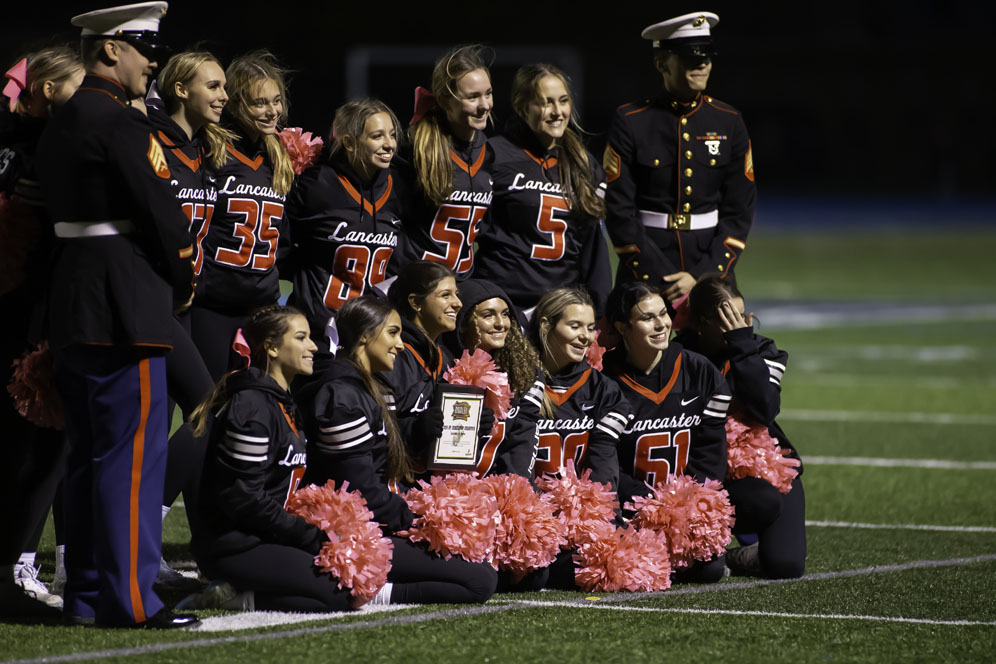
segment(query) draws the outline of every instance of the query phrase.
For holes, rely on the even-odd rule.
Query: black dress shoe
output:
[[[201,623],[195,614],[176,614],[165,607],[144,622],[135,625],[136,628],[155,629],[189,629],[198,627]]]

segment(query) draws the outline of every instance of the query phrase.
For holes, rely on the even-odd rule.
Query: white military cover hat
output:
[[[145,36],[158,32],[160,20],[165,14],[169,4],[164,1],[155,1],[105,8],[78,15],[71,19],[71,25],[82,28],[81,37],[112,36],[130,33]]]
[[[718,15],[711,12],[694,12],[656,23],[645,28],[640,35],[645,39],[652,40],[654,47],[688,55],[708,55],[714,52],[711,30],[719,21]]]

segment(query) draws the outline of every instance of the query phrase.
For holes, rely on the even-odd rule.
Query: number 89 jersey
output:
[[[599,291],[606,290],[611,281],[605,244],[599,222],[573,211],[561,187],[556,146],[545,154],[537,147],[523,148],[504,135],[489,141],[496,154],[493,170],[494,190],[490,219],[478,237],[475,278],[493,281],[502,286],[517,307],[525,311],[534,307],[542,295],[555,288],[571,284],[587,285],[598,305],[605,300]],[[604,175],[596,159],[588,154],[600,192],[604,190]]]
[[[364,184],[344,159],[335,158],[332,163],[313,166],[299,176],[288,198],[287,215],[293,249],[293,291],[288,303],[302,310],[309,321],[314,339],[322,336],[331,313],[385,279],[388,267],[401,236],[398,202],[393,177],[387,170],[380,170],[369,184]]]
[[[201,246],[203,261],[196,294],[197,305],[228,313],[243,314],[259,306],[275,303],[280,295],[276,262],[284,209],[284,196],[277,194],[272,187],[273,172],[262,143],[254,145],[245,139],[227,146],[228,160],[218,171],[216,176],[217,196],[213,215]]]
[[[650,490],[646,486],[665,482],[669,475],[688,474],[700,481],[707,479],[724,480],[727,467],[725,421],[731,397],[723,375],[705,358],[672,342],[649,375],[626,365],[622,350],[613,351],[606,358],[607,370],[620,387],[631,408],[629,421],[620,438],[618,447],[620,470],[620,499],[623,503],[636,495],[648,495]]]

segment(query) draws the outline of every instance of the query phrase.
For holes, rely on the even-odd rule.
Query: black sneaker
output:
[[[725,557],[727,566],[732,576],[743,576],[762,577],[764,576],[759,559],[758,550],[758,545],[756,542],[749,545],[727,550]]]

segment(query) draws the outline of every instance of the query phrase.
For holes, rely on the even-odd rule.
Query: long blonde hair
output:
[[[226,89],[229,95],[229,101],[225,108],[225,113],[229,115],[240,129],[252,126],[254,121],[250,111],[250,103],[256,89],[268,79],[274,82],[283,101],[283,109],[277,124],[282,125],[286,122],[289,104],[286,92],[285,77],[289,71],[281,66],[273,55],[265,50],[259,50],[240,56],[233,60],[226,71],[227,84]],[[265,148],[273,171],[272,189],[282,196],[289,192],[295,175],[290,157],[277,135],[266,135],[264,139]]]
[[[22,107],[26,107],[35,96],[42,93],[41,87],[47,81],[51,81],[58,86],[64,83],[84,67],[78,53],[68,46],[62,45],[42,49],[28,54],[23,57],[27,60],[25,87],[15,101],[11,102],[10,107],[11,112],[18,112]]]
[[[176,95],[176,84],[189,84],[196,75],[198,70],[204,63],[212,62],[221,66],[220,61],[211,53],[204,51],[186,51],[173,56],[159,74],[156,85],[160,96],[166,104],[167,113],[172,114],[178,109],[182,102]],[[208,122],[199,131],[206,147],[206,154],[214,168],[220,167],[227,160],[226,144],[236,139],[236,135],[217,123]]]
[[[541,358],[544,362],[553,355],[548,342],[549,332],[554,329],[568,307],[572,305],[588,306],[594,309],[593,300],[587,291],[579,286],[558,288],[546,293],[539,301],[534,310],[531,320],[529,334],[529,339],[540,353]]]
[[[444,100],[456,100],[456,84],[459,79],[470,72],[480,69],[484,70],[490,79],[489,63],[485,59],[483,45],[472,44],[454,47],[435,62],[433,70],[431,88],[437,106],[429,111],[423,118],[409,129],[408,133],[413,145],[413,159],[419,185],[426,197],[436,205],[440,205],[452,194],[453,168],[450,156],[451,142],[446,115],[443,106]]]
[[[330,151],[331,155],[335,155],[344,149],[343,140],[346,136],[351,136],[355,139],[360,138],[364,133],[367,121],[370,117],[379,113],[384,113],[388,115],[396,134],[400,138],[402,133],[400,123],[394,112],[383,102],[378,99],[367,98],[347,102],[337,109],[334,118],[328,141],[332,146]],[[351,163],[355,170],[356,165]]]
[[[589,217],[599,220],[605,217],[605,203],[599,196],[596,185],[592,180],[588,153],[578,133],[580,129],[578,114],[572,98],[570,122],[559,142],[561,149],[559,163],[559,177],[561,186],[573,210],[580,210]],[[518,69],[514,75],[512,83],[512,106],[516,114],[523,119],[527,118],[529,104],[539,99],[539,84],[542,79],[548,76],[559,78],[571,97],[571,92],[568,78],[562,70],[551,64],[529,64]]]

